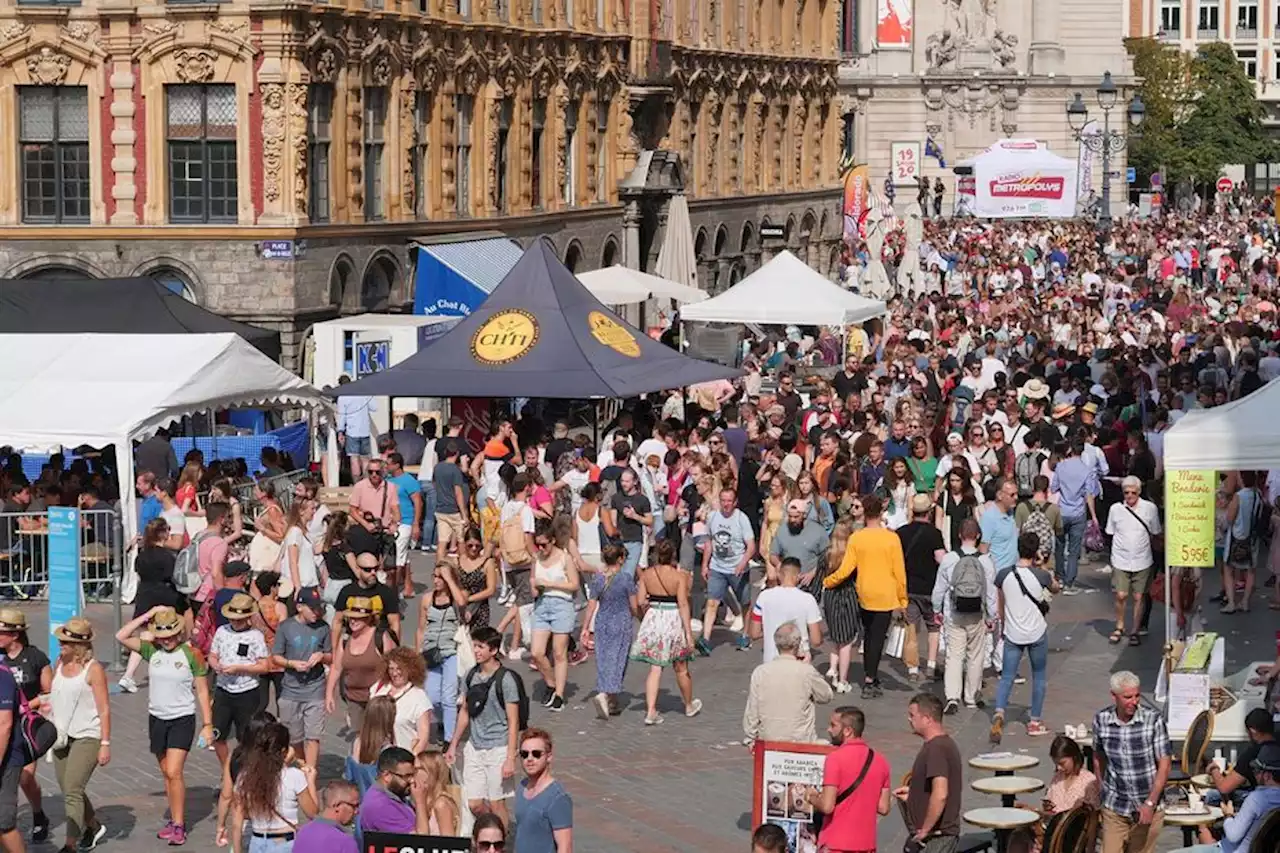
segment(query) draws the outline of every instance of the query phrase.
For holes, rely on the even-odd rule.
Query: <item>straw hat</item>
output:
[[[258,610],[257,604],[252,597],[244,593],[237,593],[221,610],[221,615],[228,620],[239,620],[251,618]]]
[[[153,615],[150,622],[150,630],[153,637],[157,639],[162,639],[179,635],[184,627],[184,622],[173,607],[164,607],[157,610]]]
[[[933,508],[934,504],[932,497],[927,494],[917,494],[912,498],[911,505],[912,512],[918,514],[927,512]]]
[[[343,615],[348,618],[371,618],[376,615],[377,611],[372,600],[367,597],[353,597],[348,600],[347,610],[343,611]]]
[[[18,632],[27,630],[28,626],[26,616],[21,610],[11,607],[0,608],[0,631],[9,631]]]
[[[1050,390],[1047,384],[1043,381],[1037,378],[1033,378],[1023,385],[1020,391],[1020,395],[1030,400],[1042,400],[1047,398],[1050,394]]]
[[[1063,420],[1072,416],[1075,412],[1075,406],[1069,403],[1063,403],[1055,406],[1052,412],[1052,418],[1055,420]]]
[[[94,630],[90,621],[82,617],[74,617],[54,630],[54,636],[60,643],[91,643],[94,636]]]

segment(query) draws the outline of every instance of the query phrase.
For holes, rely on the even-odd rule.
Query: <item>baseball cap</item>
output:
[[[323,608],[323,600],[320,589],[314,586],[301,588],[297,594],[296,603],[299,605],[306,605],[314,610],[319,610]]]
[[[236,577],[249,574],[251,570],[250,564],[244,561],[237,560],[227,562],[224,567],[223,571],[224,577]]]

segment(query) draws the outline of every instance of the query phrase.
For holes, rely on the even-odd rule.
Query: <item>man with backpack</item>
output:
[[[1035,479],[1040,476],[1043,464],[1048,455],[1041,447],[1041,440],[1039,432],[1029,432],[1025,438],[1025,450],[1015,456],[1012,472],[1017,485],[1019,499],[1023,501],[1030,500],[1035,492]]]
[[[492,811],[506,823],[511,819],[506,800],[514,796],[516,758],[519,733],[528,726],[529,700],[520,676],[502,665],[500,657],[502,634],[488,626],[481,626],[471,632],[472,647],[477,663],[463,678],[464,702],[460,708],[454,733],[445,756],[450,765],[454,764],[461,741],[464,758],[462,788],[469,808],[476,817]]]
[[[1032,493],[1019,504],[1015,512],[1015,521],[1019,533],[1031,532],[1035,534],[1040,542],[1039,561],[1044,562],[1050,560],[1054,555],[1057,540],[1063,533],[1061,511],[1057,505],[1050,502],[1048,495],[1049,485],[1049,477],[1037,474],[1032,481]]]
[[[945,714],[957,714],[962,697],[966,707],[975,708],[983,705],[980,694],[987,634],[992,630],[997,612],[996,571],[990,556],[979,552],[980,527],[976,519],[968,518],[960,523],[960,546],[945,555],[940,562],[932,594],[933,611],[942,613],[946,643],[944,665]]]

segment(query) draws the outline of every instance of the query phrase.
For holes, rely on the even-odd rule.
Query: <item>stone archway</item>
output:
[[[398,266],[389,254],[378,254],[371,259],[362,278],[359,297],[359,306],[361,310],[369,312],[385,312],[390,308],[393,298],[400,289],[400,272]]]
[[[568,245],[564,258],[564,266],[572,273],[577,273],[579,266],[581,266],[583,254],[581,243],[575,239]]]
[[[605,268],[618,264],[618,259],[619,249],[617,240],[611,236],[606,239],[602,252],[600,268]]]

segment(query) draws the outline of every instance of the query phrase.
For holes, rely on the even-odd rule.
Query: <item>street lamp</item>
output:
[[[1129,140],[1141,136],[1141,126],[1145,118],[1145,106],[1136,92],[1126,108],[1128,132],[1112,131],[1110,116],[1119,99],[1119,89],[1108,70],[1096,90],[1097,102],[1103,116],[1103,133],[1082,133],[1089,120],[1089,110],[1081,93],[1076,92],[1066,111],[1068,122],[1075,138],[1090,151],[1101,154],[1103,170],[1101,225],[1108,228],[1111,223],[1111,180],[1110,163],[1112,155],[1119,152]]]

